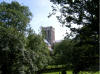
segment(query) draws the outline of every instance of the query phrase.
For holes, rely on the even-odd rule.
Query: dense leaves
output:
[[[61,9],[60,7],[61,16],[58,16],[58,20],[63,24],[64,24],[71,29],[72,28],[76,26],[74,26],[75,24],[79,25],[88,26],[89,29],[89,26],[92,30],[93,31],[97,32],[98,35],[99,29],[99,24],[98,26],[99,22],[99,16],[98,18],[99,12],[98,13],[99,7],[99,2],[98,1],[90,0],[51,0],[51,2],[55,3],[60,5]],[[79,29],[76,29],[77,33]],[[75,30],[74,31],[75,33]]]
[[[73,60],[74,73],[76,74],[80,71],[83,70],[87,70],[92,71],[99,70],[99,66],[98,68],[99,62],[99,16],[98,18],[99,12],[99,1],[89,0],[52,0],[50,1],[54,3],[55,4],[61,5],[60,6],[61,8],[60,9],[61,15],[57,17],[60,22],[61,23],[67,27],[71,30],[71,32],[70,36],[74,36],[73,40],[78,43],[76,45],[75,43],[74,49],[73,58],[74,62]],[[75,26],[76,25],[78,26]]]
[[[66,40],[68,39],[64,40],[60,42],[55,44],[54,47],[54,56],[56,57],[53,57],[57,60],[55,60],[56,64],[60,65],[59,64],[63,65],[61,64],[65,65],[69,65],[70,64],[71,66],[72,62],[71,64],[72,58],[73,53],[72,55],[73,49],[75,47],[72,47],[76,44],[74,43],[70,40]],[[70,57],[70,58],[69,59],[69,57]]]
[[[31,18],[31,13],[28,8],[28,7],[20,5],[18,2],[13,2],[9,3],[3,2],[1,3],[0,4],[0,74],[32,74],[48,65],[50,57],[49,55],[49,51],[47,46],[45,42],[44,41],[43,37],[34,33],[29,26],[29,22]]]
[[[22,43],[24,43],[20,35],[22,35],[16,31],[15,30],[10,28],[6,29],[7,28],[0,27],[0,61],[1,59],[0,64],[0,69],[2,72],[2,74],[13,74],[16,70],[16,73],[19,73],[20,74],[18,70],[22,67],[22,62],[20,61],[23,61],[23,54],[24,46],[23,48],[24,44]]]
[[[28,25],[31,18],[31,14],[32,15],[28,8],[28,7],[20,5],[20,4],[16,2],[12,2],[11,4],[3,2],[0,4],[0,22],[2,26],[7,27],[13,27],[17,29],[15,30],[21,31],[21,32],[26,30],[26,28]]]
[[[27,46],[26,46],[26,52],[28,52],[26,53],[27,54],[27,58],[26,59],[28,59],[30,57],[31,61],[28,62],[33,62],[29,64],[33,64],[33,68],[32,68],[34,71],[37,71],[43,68],[48,65],[49,62],[49,59],[50,59],[49,52],[48,48],[42,37],[40,35],[37,35],[33,33],[32,34],[29,34],[29,36],[27,37],[27,44],[26,44]],[[30,55],[28,54],[27,53],[30,53]],[[29,55],[29,56],[28,55]],[[27,61],[27,60],[26,61]]]

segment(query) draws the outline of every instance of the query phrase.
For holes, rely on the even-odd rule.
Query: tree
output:
[[[20,74],[24,73],[23,62],[24,53],[25,45],[25,35],[24,35],[27,28],[29,22],[31,18],[31,13],[28,8],[28,7],[20,5],[18,2],[13,2],[9,3],[4,2],[0,3],[0,61],[1,59],[0,64],[0,70],[2,74]]]
[[[66,70],[72,70],[73,68],[72,69],[73,65],[73,62],[71,61],[75,61],[73,59],[74,56],[73,55],[74,52],[72,51],[75,49],[74,46],[76,44],[73,40],[69,39],[66,39],[60,42],[55,44],[54,47],[54,51],[52,52],[54,52],[53,56],[55,63],[53,64],[58,65],[62,65],[62,69],[64,67],[66,67],[66,69],[62,71],[62,74],[66,74]]]
[[[20,5],[18,2],[13,2],[12,0],[11,4],[9,3],[4,2],[0,3],[0,22],[1,26],[5,27],[6,28],[12,27],[16,29],[18,31],[22,32],[26,31],[27,27],[28,26],[31,19],[32,14],[31,13],[28,7]]]
[[[69,28],[70,28],[71,32],[70,35],[74,35],[75,36],[74,39],[77,43],[78,40],[78,42],[75,47],[76,47],[74,51],[76,52],[76,53],[72,55],[77,57],[74,57],[75,61],[73,63],[76,61],[77,63],[74,68],[75,70],[74,69],[75,74],[76,74],[81,70],[87,70],[92,71],[99,70],[98,66],[99,64],[99,16],[98,18],[99,12],[98,14],[99,6],[99,1],[89,0],[52,0],[50,1],[54,3],[55,4],[57,4],[61,6],[60,10],[61,14],[61,16],[57,16],[58,20],[64,25]],[[75,27],[74,25],[81,26],[81,29],[80,27],[76,28]],[[80,56],[78,55],[83,54]],[[87,63],[84,62],[87,61]]]
[[[45,40],[46,38],[46,33],[43,27],[41,27],[41,33],[40,33]]]
[[[21,37],[22,34],[18,32],[14,29],[12,28],[8,28],[0,27],[0,61],[1,59],[0,64],[0,70],[2,74],[21,74],[21,70],[22,72],[23,70],[21,67],[24,65],[22,64],[23,58],[24,44],[24,39],[22,35]]]
[[[71,58],[72,57],[73,43],[71,42],[71,40],[63,40],[63,41],[61,41],[61,42],[57,43],[54,45],[54,54],[56,58],[58,58],[58,60],[55,60],[58,63],[58,66],[59,64],[68,64],[68,63],[71,64],[71,60],[72,58]],[[70,46],[70,47],[69,46]],[[69,58],[70,57],[70,58]],[[58,61],[59,60],[59,61]]]
[[[3,2],[1,3],[0,4],[0,70],[1,74],[32,74],[48,65],[49,59],[50,59],[49,52],[48,48],[41,35],[38,35],[33,32],[29,26],[29,22],[31,18],[31,13],[28,8],[28,7],[20,5],[18,2],[13,2],[9,3]]]
[[[32,67],[33,71],[28,73],[32,73],[31,74],[42,69],[46,67],[50,61],[50,55],[49,50],[45,42],[44,41],[44,40],[41,35],[38,35],[34,33],[31,31],[28,36],[27,38],[26,51],[25,52],[26,56],[25,54],[26,58],[26,63],[30,64],[27,66],[29,69],[29,71],[30,71]]]

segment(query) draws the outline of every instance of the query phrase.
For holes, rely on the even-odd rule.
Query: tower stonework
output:
[[[52,46],[54,44],[55,40],[55,29],[51,26],[49,27],[43,27],[44,32],[45,30],[45,36],[46,34],[45,38],[51,45]]]

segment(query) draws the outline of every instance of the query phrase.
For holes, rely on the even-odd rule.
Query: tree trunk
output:
[[[76,71],[73,71],[73,74],[78,74],[80,72]]]
[[[2,73],[0,74],[8,74],[7,66],[6,65],[2,65],[1,67],[1,71]]]
[[[40,72],[35,72],[35,74],[43,74]]]
[[[64,70],[63,69],[62,74],[66,74],[66,70]]]

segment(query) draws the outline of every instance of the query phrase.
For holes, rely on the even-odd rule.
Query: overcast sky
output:
[[[51,5],[52,7],[52,3],[50,2],[48,1],[50,0],[13,0],[14,1],[18,1],[20,4],[28,6],[33,15],[32,19],[30,23],[32,28],[33,28],[36,33],[39,33],[40,31],[40,27],[42,26],[46,27],[47,26],[53,26],[55,29],[55,39],[58,40],[62,40],[63,39],[65,35],[66,29],[61,27],[61,25],[58,21],[55,16],[53,16],[49,18],[47,17],[52,10]],[[11,2],[12,0],[0,0],[0,2],[4,1]]]

